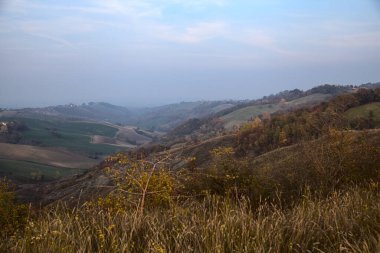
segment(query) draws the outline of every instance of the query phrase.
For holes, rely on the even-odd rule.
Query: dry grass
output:
[[[71,209],[60,205],[44,211],[38,219],[29,222],[24,233],[0,242],[0,251],[5,252],[378,252],[380,248],[380,193],[377,185],[373,184],[364,189],[356,187],[346,191],[335,192],[324,198],[319,198],[306,194],[302,200],[288,208],[264,202],[256,210],[252,210],[249,203],[244,199],[233,201],[227,197],[208,196],[201,201],[191,200],[174,204],[169,209],[152,209],[142,214],[132,209],[107,209],[93,204]]]
[[[107,159],[108,170],[114,173],[118,187],[107,197],[70,208],[63,203],[44,209],[13,236],[0,237],[0,252],[216,252],[220,253],[241,252],[380,252],[380,192],[378,134],[374,132],[363,135],[359,138],[353,133],[332,132],[327,140],[310,142],[297,146],[295,150],[287,149],[285,156],[271,156],[275,163],[259,158],[262,162],[250,164],[243,160],[236,161],[231,148],[214,149],[210,169],[199,173],[194,169],[192,173],[177,174],[167,169],[166,154],[151,161],[130,159],[127,155],[121,153]],[[243,169],[255,167],[255,171]]]

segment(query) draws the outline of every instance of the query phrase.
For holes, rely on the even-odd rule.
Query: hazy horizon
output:
[[[29,108],[41,108],[53,106],[63,106],[73,104],[79,106],[84,104],[95,103],[106,103],[127,108],[127,109],[136,110],[151,108],[182,103],[210,102],[223,101],[246,101],[258,99],[262,98],[266,96],[274,95],[285,90],[275,92],[266,94],[261,96],[245,98],[237,98],[233,99],[229,98],[213,99],[205,99],[183,100],[172,100],[174,101],[167,100],[161,103],[154,103],[130,104],[126,102],[119,103],[111,101],[87,101],[73,102],[49,104],[29,105],[21,106],[23,105],[17,106],[19,105],[13,106],[2,106],[0,103],[0,108],[4,109],[13,110]],[[331,84],[332,85],[349,85],[358,86],[362,84]],[[307,89],[315,87],[320,85],[316,85],[305,89],[300,90],[306,91]],[[378,81],[371,82],[361,83],[363,84],[372,83],[378,83]],[[297,87],[293,89],[298,89]],[[324,84],[319,84],[322,85]]]
[[[197,0],[193,1],[173,0],[149,0],[67,1],[59,0],[55,2],[16,0],[0,2],[0,106],[9,108],[36,107],[73,103],[104,102],[131,107],[154,106],[186,101],[215,100],[236,100],[253,99],[281,91],[298,88],[305,90],[315,86],[327,83],[331,84],[356,85],[380,80],[380,4],[375,0],[300,1],[258,0]]]

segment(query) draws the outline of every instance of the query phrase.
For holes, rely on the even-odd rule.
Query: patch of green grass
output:
[[[346,111],[344,115],[349,119],[361,118],[365,118],[369,117],[369,116],[372,111],[373,120],[374,120],[377,127],[379,127],[380,125],[380,102],[375,102],[373,103],[367,104],[352,108],[347,111]]]
[[[23,161],[18,161],[6,159],[0,159],[0,176],[4,176],[23,182],[49,181],[57,179],[63,177],[83,173],[86,169],[78,169],[59,167]]]
[[[267,104],[265,105],[257,105],[245,107],[235,111],[222,117],[225,120],[230,121],[228,120],[241,121],[246,121],[262,114],[267,111],[268,112],[274,112],[278,110],[279,106],[276,104]]]

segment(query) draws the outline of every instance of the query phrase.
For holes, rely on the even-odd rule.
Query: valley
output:
[[[352,92],[353,88],[349,86],[344,87],[330,86],[323,85],[306,91],[295,90],[282,92],[259,99],[248,101],[213,101],[191,102],[141,109],[131,109],[106,103],[94,103],[38,108],[30,108],[14,110],[1,110],[0,115],[2,126],[0,136],[0,158],[4,160],[0,164],[0,173],[16,181],[42,182],[90,170],[109,155],[122,151],[126,151],[141,147],[147,149],[151,147],[158,147],[162,150],[185,147],[190,143],[196,144],[224,134],[232,133],[248,122],[257,118],[268,119],[277,113],[295,110],[299,108],[311,107],[327,101],[338,94],[345,92]],[[375,111],[373,116],[374,122],[378,122],[377,103],[347,110],[346,115],[353,117]],[[53,170],[58,172],[55,177],[49,176],[46,172],[50,165]],[[23,174],[20,163],[27,165]]]
[[[66,247],[78,249],[84,247],[97,251],[103,240],[99,233],[112,243],[103,245],[105,251],[112,251],[113,247],[137,247],[137,252],[145,252],[150,246],[139,242],[159,235],[155,240],[169,251],[179,248],[182,253],[190,241],[200,248],[199,252],[209,251],[223,237],[230,247],[238,247],[236,241],[265,252],[272,246],[282,252],[287,244],[288,228],[296,228],[302,235],[292,235],[291,240],[303,248],[314,248],[303,238],[309,239],[311,234],[317,238],[321,250],[334,251],[336,243],[361,247],[356,238],[361,237],[374,250],[378,241],[366,240],[378,230],[372,221],[380,216],[378,203],[380,127],[380,89],[337,87],[345,92],[320,93],[321,89],[336,90],[337,86],[314,88],[315,93],[293,90],[257,100],[234,102],[234,106],[217,105],[220,110],[197,111],[199,118],[184,115],[182,121],[174,124],[168,114],[156,115],[157,127],[173,125],[168,131],[156,131],[139,126],[85,119],[71,119],[46,116],[33,118],[5,112],[1,118],[0,177],[11,179],[16,185],[13,195],[1,195],[1,190],[8,185],[7,181],[0,182],[0,199],[15,196],[10,208],[19,216],[7,220],[7,224],[18,224],[28,230],[30,225],[20,220],[26,209],[19,202],[40,206],[41,216],[33,216],[33,239],[42,231],[57,231],[60,237],[48,232],[37,242],[27,237],[12,239],[0,244],[0,249],[10,247],[14,241],[35,249],[42,247],[48,251],[55,251],[57,247],[56,238]],[[67,242],[75,241],[73,233],[84,233],[98,243],[92,246],[89,239],[73,245]],[[198,236],[210,236],[213,241],[205,244],[198,243]],[[339,237],[347,231],[353,234],[362,231],[355,237]],[[334,228],[326,238],[324,226]],[[224,230],[226,226],[235,231],[233,235]],[[6,231],[20,231],[14,225]],[[57,230],[56,221],[63,221]],[[273,234],[279,238],[274,244]],[[172,118],[179,112],[175,109]],[[267,228],[274,223],[277,227]]]

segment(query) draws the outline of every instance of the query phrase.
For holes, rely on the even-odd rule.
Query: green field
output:
[[[0,177],[4,176],[22,182],[38,182],[49,181],[54,180],[59,178],[76,174],[81,174],[87,170],[83,169],[78,169],[58,167],[29,162],[23,161],[19,161],[4,159],[0,159]]]
[[[294,107],[307,104],[315,104],[326,100],[331,96],[327,94],[321,94],[317,93],[290,101],[282,105],[278,104],[273,104],[255,105],[246,107],[239,109],[221,117],[221,118],[225,123],[225,128],[230,129],[235,125],[240,125],[246,122],[251,119],[263,114],[264,112],[273,113],[280,110]]]
[[[369,116],[372,111],[373,120],[374,120],[377,127],[380,127],[380,102],[376,102],[374,103],[366,104],[364,105],[352,108],[345,112],[345,116],[349,118],[350,119],[361,118],[365,117],[364,118],[370,117]]]
[[[34,145],[38,145],[52,147],[63,147],[72,151],[90,154],[108,154],[116,152],[121,149],[114,146],[102,144],[94,144],[90,143],[92,135],[100,135],[110,137],[114,137],[118,130],[119,129],[101,124],[86,122],[77,122],[54,120],[45,120],[26,118],[5,118],[5,117],[0,120],[7,121],[19,121],[25,124],[29,128],[22,132],[22,137],[21,141],[24,143],[29,142]]]

